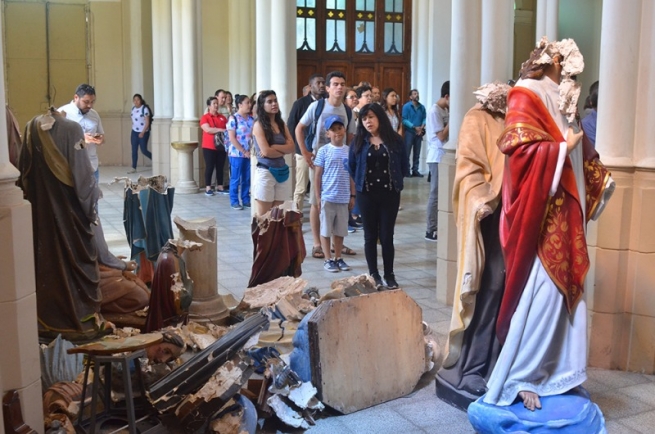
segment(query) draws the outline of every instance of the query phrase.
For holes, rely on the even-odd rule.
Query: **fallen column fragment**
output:
[[[240,323],[218,340],[194,356],[169,375],[152,385],[148,393],[148,398],[159,412],[164,412],[178,406],[187,395],[195,393],[216,373],[217,369],[237,354],[237,353],[251,337],[267,327],[269,320],[265,313],[259,312],[249,317]]]

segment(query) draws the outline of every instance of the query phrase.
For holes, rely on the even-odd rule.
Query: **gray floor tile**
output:
[[[649,382],[642,384],[616,389],[616,391],[637,399],[655,408],[655,383],[649,381]],[[655,425],[653,425],[653,430],[655,433]]]
[[[606,429],[608,434],[635,434],[646,433],[650,434],[654,431],[649,427],[649,431],[641,431],[635,430],[623,424],[621,419],[618,421],[606,421]]]
[[[632,429],[636,432],[647,434],[652,434],[655,430],[655,411],[651,411],[618,420],[619,423]]]
[[[651,406],[641,401],[623,393],[613,390],[608,390],[600,393],[590,393],[592,401],[596,403],[603,413],[606,420],[612,420],[624,418],[652,410]]]

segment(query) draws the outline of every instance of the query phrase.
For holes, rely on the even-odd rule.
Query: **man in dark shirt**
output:
[[[307,95],[295,101],[290,112],[287,124],[296,147],[296,153],[295,157],[296,161],[296,181],[294,193],[294,201],[301,213],[303,209],[305,193],[306,193],[309,179],[309,167],[305,159],[302,154],[296,139],[295,130],[297,125],[311,103],[314,101],[325,97],[325,80],[322,74],[314,74],[309,77],[309,83],[310,93]]]

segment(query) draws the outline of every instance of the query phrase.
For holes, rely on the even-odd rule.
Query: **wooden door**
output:
[[[302,87],[307,84],[309,76],[316,72],[326,75],[332,70],[341,70],[346,76],[346,82],[350,87],[362,81],[367,81],[380,88],[393,87],[401,97],[407,94],[410,88],[411,32],[411,0],[297,0],[297,21],[298,95],[301,96]]]

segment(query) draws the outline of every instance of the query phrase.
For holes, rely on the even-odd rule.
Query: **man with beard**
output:
[[[69,119],[80,124],[84,133],[85,148],[93,169],[97,183],[99,178],[97,147],[104,143],[104,132],[99,114],[93,108],[96,98],[96,93],[94,88],[87,84],[80,84],[77,88],[73,99],[70,103],[59,108],[59,112],[61,112]]]

